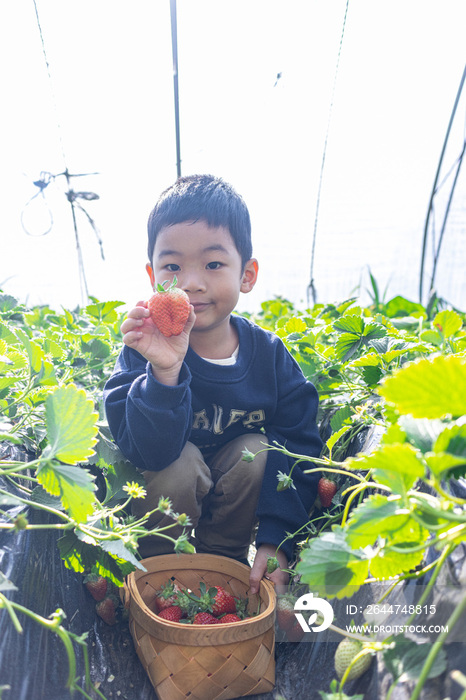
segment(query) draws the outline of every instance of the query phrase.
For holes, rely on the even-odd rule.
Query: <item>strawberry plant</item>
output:
[[[386,301],[376,294],[372,306],[360,307],[356,299],[300,310],[281,297],[264,303],[252,320],[278,334],[320,394],[320,425],[325,444],[322,456],[305,467],[333,480],[331,500],[317,501],[303,532],[288,535],[299,541],[295,574],[316,594],[337,600],[353,597],[369,580],[385,582],[394,590],[405,582],[431,576],[410,618],[416,619],[454,551],[465,542],[466,523],[465,500],[454,486],[466,473],[465,398],[466,317],[461,311],[444,308],[435,298],[427,309],[399,296]],[[145,517],[135,521],[126,514],[131,499],[145,496],[139,473],[127,462],[111,440],[102,410],[101,393],[121,347],[121,302],[92,300],[85,308],[58,312],[46,306],[27,309],[12,297],[0,294],[0,532],[13,542],[16,534],[48,527],[58,533],[58,548],[65,567],[113,587],[121,585],[125,575],[138,566],[138,540],[148,534]],[[442,634],[433,646],[423,644],[413,651],[411,641],[399,635],[374,640],[367,626],[364,634],[343,634],[363,645],[355,661],[378,653],[394,679],[393,687],[407,677],[416,678],[412,698],[418,697],[425,682],[445,669]],[[22,629],[21,616],[31,617],[60,638],[68,656],[70,689],[77,687],[74,646],[85,649],[85,639],[66,630],[64,611],[58,610],[48,619],[18,603],[14,582],[0,573],[0,614],[7,615],[18,632]],[[343,686],[352,672],[351,660],[340,679],[331,683],[329,697],[344,697]],[[112,625],[116,617],[115,600],[105,591],[101,610]],[[157,508],[188,528],[186,515],[172,513],[170,503],[162,498]],[[452,631],[464,610],[464,595],[447,622]],[[293,474],[279,475],[278,490],[292,487]],[[376,436],[370,449],[357,454],[363,436]],[[186,535],[172,541],[177,552],[190,548]],[[39,524],[29,514],[39,510],[47,519]],[[303,634],[289,626],[290,639],[297,641]],[[87,690],[103,697],[91,684],[87,670]],[[286,451],[286,446],[271,444],[268,449]],[[170,539],[169,530],[151,532]],[[307,458],[293,455],[301,467]],[[279,562],[271,556],[270,571]]]
[[[148,516],[136,520],[128,516],[126,510],[132,498],[144,497],[145,493],[139,474],[123,457],[110,438],[101,407],[101,391],[113,368],[121,344],[119,302],[100,302],[94,299],[87,307],[58,314],[46,306],[28,310],[8,295],[0,295],[0,484],[0,531],[14,538],[16,532],[26,530],[33,536],[34,530],[48,527],[59,533],[58,548],[65,567],[85,575],[94,574],[120,587],[126,575],[141,566],[137,557],[137,541],[149,533],[144,527]],[[84,640],[67,632],[62,623],[65,616],[58,610],[49,622],[10,598],[16,586],[0,573],[0,609],[5,610],[18,631],[22,628],[17,614],[28,615],[58,635],[65,645],[70,669],[69,688],[77,687],[73,642],[82,645]],[[96,612],[112,625],[115,621],[116,599],[105,595]],[[190,546],[185,535],[173,541],[168,532],[155,529],[152,533],[171,539],[176,551],[186,551]],[[168,501],[162,498],[156,509],[172,515],[174,523],[189,524],[185,515],[174,514]],[[45,523],[30,522],[26,509],[43,512],[47,519]],[[96,478],[104,485],[97,499]]]
[[[285,314],[274,319],[276,330],[320,393],[322,418],[330,416],[326,445],[322,455],[307,471],[321,471],[324,477],[333,477],[343,484],[328,513],[313,512],[305,532],[295,533],[303,538],[295,573],[315,594],[331,599],[351,598],[369,581],[385,582],[395,591],[410,579],[419,580],[429,574],[429,581],[404,623],[408,626],[426,612],[430,594],[456,548],[466,542],[466,498],[454,486],[466,473],[466,346],[465,315],[455,310],[438,308],[427,310],[398,296],[386,303],[378,301],[376,310],[358,308],[352,299],[340,305],[319,306],[298,313],[282,302],[266,304],[256,320],[270,328],[272,309]],[[440,674],[447,667],[442,647],[466,609],[464,593],[443,627],[449,631],[441,634],[435,644],[415,644],[401,635],[390,635],[382,640],[371,637],[358,639],[366,643],[364,652],[338,676],[342,679],[335,697],[343,697],[342,687],[363,660],[366,665],[369,653],[379,652],[397,684],[409,678],[416,683],[410,698],[418,698],[427,679]],[[346,457],[348,447],[361,430],[377,427],[382,438],[373,451]],[[417,659],[409,675],[401,672],[412,655]],[[286,447],[276,444],[268,447],[286,452]],[[306,457],[293,455],[302,467]],[[284,488],[279,474],[277,490]]]

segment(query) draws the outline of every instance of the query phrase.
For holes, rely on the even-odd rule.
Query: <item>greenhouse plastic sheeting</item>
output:
[[[46,529],[20,532],[0,531],[0,570],[19,590],[8,593],[8,597],[46,618],[58,608],[63,608],[67,617],[63,625],[77,635],[87,632],[91,680],[109,700],[157,700],[156,695],[136,655],[126,618],[110,628],[95,615],[95,603],[83,586],[82,576],[65,568],[58,552],[56,531]],[[24,631],[19,635],[15,629],[4,609],[0,614],[0,686],[10,686],[3,693],[2,700],[72,700],[65,686],[68,672],[67,657],[62,644],[58,638],[24,615],[19,615]],[[276,700],[279,693],[287,700],[320,700],[318,689],[328,691],[330,682],[334,675],[333,665],[334,653],[340,637],[329,629],[319,635],[317,641],[296,643],[278,642],[276,646],[276,687],[274,692],[249,697],[253,700]],[[346,694],[360,693],[366,700],[384,700],[392,677],[374,661],[370,670],[359,679],[345,685]],[[453,595],[450,601],[443,593],[445,583],[452,584],[457,593],[464,594],[466,579],[466,552],[464,547],[458,549],[448,568],[449,581],[441,582],[437,598],[452,609],[456,603]],[[450,667],[466,672],[465,636],[464,631],[466,622],[459,621],[457,642],[445,645]],[[431,692],[438,689],[437,697],[455,700],[461,695],[461,688],[444,675],[427,682],[426,688]],[[377,584],[364,586],[350,601],[362,607],[377,600]],[[409,700],[413,685],[404,684],[394,689],[391,700]],[[77,674],[83,688],[84,666],[82,652],[77,649]],[[31,509],[26,513],[30,522],[46,522],[43,514]],[[337,617],[339,608],[347,604],[348,599],[331,602]],[[466,495],[465,482],[457,483],[458,495]],[[14,488],[3,483],[2,487],[15,494]],[[17,506],[9,514],[16,515],[22,508]]]

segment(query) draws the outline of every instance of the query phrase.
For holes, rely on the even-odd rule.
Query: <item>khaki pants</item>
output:
[[[249,547],[254,538],[256,519],[255,513],[267,457],[266,451],[260,454],[251,462],[242,461],[242,451],[247,447],[253,454],[266,447],[267,439],[263,434],[245,434],[225,445],[207,461],[196,446],[188,442],[177,460],[162,471],[143,471],[147,493],[146,499],[132,499],[133,515],[140,517],[157,506],[160,497],[169,498],[176,513],[186,513],[190,517],[195,533],[194,542],[197,552],[210,553],[246,560]],[[139,540],[139,552],[143,558],[173,552],[173,543],[155,534]],[[173,523],[173,518],[157,512],[150,516],[148,527],[163,526]],[[179,525],[165,531],[174,539],[183,531]]]

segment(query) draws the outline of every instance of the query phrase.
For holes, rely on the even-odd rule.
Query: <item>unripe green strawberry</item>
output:
[[[165,290],[166,281],[162,284],[158,284],[155,292],[148,302],[148,307],[151,319],[163,335],[167,337],[176,336],[181,334],[188,318],[190,311],[190,303],[188,295],[181,289],[176,286],[176,276],[171,285]]]
[[[335,655],[335,670],[340,680],[355,656],[363,649],[363,644],[355,639],[345,638],[338,645]],[[350,672],[347,677],[348,681],[359,678],[371,665],[372,657],[368,654],[358,659],[352,667]]]

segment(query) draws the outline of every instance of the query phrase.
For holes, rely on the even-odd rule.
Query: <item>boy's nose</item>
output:
[[[202,276],[194,273],[187,273],[182,275],[182,277],[179,282],[179,286],[187,293],[193,293],[201,291],[205,291],[205,284],[204,280]]]

